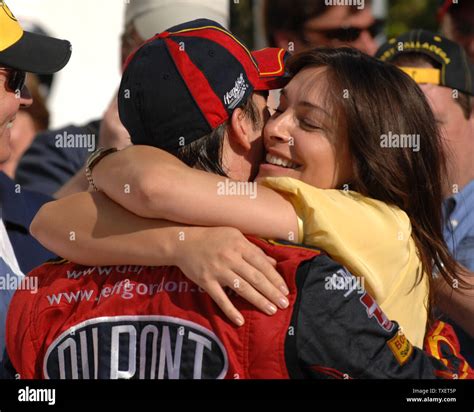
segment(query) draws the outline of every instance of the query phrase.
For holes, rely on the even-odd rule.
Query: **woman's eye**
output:
[[[313,130],[317,130],[322,128],[316,125],[311,123],[304,120],[301,120],[300,123],[302,127],[308,129]]]

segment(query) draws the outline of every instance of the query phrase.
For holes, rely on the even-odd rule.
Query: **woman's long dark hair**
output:
[[[442,232],[442,189],[447,176],[446,160],[440,135],[431,109],[422,91],[410,77],[394,66],[377,60],[356,50],[348,48],[331,49],[323,48],[304,52],[292,57],[287,66],[293,76],[305,68],[325,67],[328,81],[327,97],[338,123],[335,136],[347,136],[353,161],[353,180],[350,184],[350,188],[364,195],[398,207],[407,213],[412,226],[412,233],[422,265],[422,272],[416,276],[414,285],[418,284],[427,275],[430,286],[429,307],[432,302],[432,274],[435,267],[449,284],[456,278],[463,287],[468,287],[458,276],[458,266],[445,245]],[[381,137],[390,133],[401,135],[414,134],[419,135],[419,152],[410,147],[398,148],[384,148],[381,144]]]

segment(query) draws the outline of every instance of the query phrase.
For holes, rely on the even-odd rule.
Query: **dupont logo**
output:
[[[63,333],[48,347],[43,364],[43,372],[46,379],[224,379],[228,369],[228,358],[223,344],[214,333],[198,324],[178,318],[163,316],[117,316],[91,319],[74,326]]]

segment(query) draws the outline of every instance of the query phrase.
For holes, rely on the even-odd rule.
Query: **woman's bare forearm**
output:
[[[112,199],[137,215],[150,218],[157,218],[189,224],[207,226],[229,226],[237,228],[244,233],[273,238],[286,238],[291,234],[296,234],[298,230],[296,214],[291,204],[277,192],[252,182],[239,182],[203,171],[190,168],[173,156],[156,148],[143,146],[134,146],[105,157],[94,169],[95,185]]]
[[[58,255],[72,261],[86,265],[104,265],[123,264],[146,265],[175,265],[180,246],[200,229],[161,220],[143,218],[135,215],[114,202],[102,193],[93,193],[83,192],[44,205],[37,214],[30,228],[32,235],[44,246]]]

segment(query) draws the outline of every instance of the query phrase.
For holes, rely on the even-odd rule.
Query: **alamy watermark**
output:
[[[27,276],[21,277],[14,274],[6,273],[4,276],[0,277],[0,290],[7,290],[11,291],[20,290],[29,290],[32,294],[37,293],[38,289],[38,277],[34,276]]]
[[[390,131],[386,134],[382,134],[380,137],[380,147],[385,148],[411,148],[414,152],[418,152],[420,149],[420,134],[395,134]]]
[[[256,198],[257,194],[257,182],[243,182],[233,181],[229,179],[225,179],[225,181],[217,182],[217,194],[221,196],[247,196],[252,200]]]
[[[325,0],[325,5],[328,6],[357,6],[357,10],[362,10],[365,6],[365,1],[363,0]]]
[[[56,395],[55,389],[51,388],[52,389],[41,389],[31,388],[27,386],[18,390],[18,402],[41,402],[46,403],[51,406],[55,405],[55,401]]]
[[[337,272],[330,276],[325,276],[325,290],[336,290],[347,291],[344,295],[346,297],[352,293],[353,291],[357,291],[358,294],[363,294],[365,291],[365,279],[362,277],[356,277],[350,274],[344,269],[339,269]]]
[[[57,134],[55,137],[55,146],[58,148],[87,148],[89,152],[93,152],[95,150],[96,140],[94,134],[69,134],[65,131],[61,134]]]

